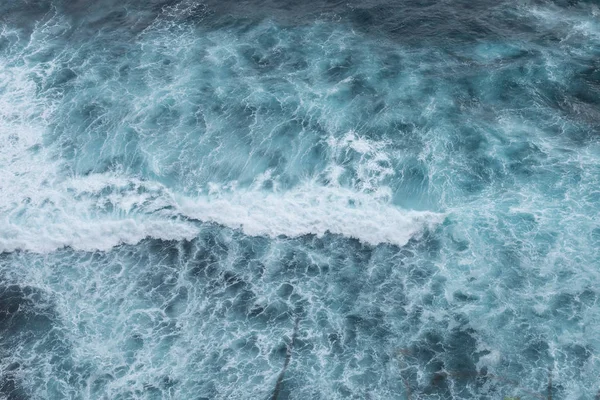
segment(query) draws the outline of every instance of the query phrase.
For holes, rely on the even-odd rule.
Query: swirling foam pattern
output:
[[[600,291],[600,10],[594,1],[427,1],[285,1],[99,0],[10,0],[0,3],[0,399],[424,399],[527,398],[594,399],[600,388]]]

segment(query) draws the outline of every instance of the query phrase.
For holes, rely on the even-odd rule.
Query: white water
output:
[[[205,221],[210,221],[233,228],[240,228],[245,234],[253,236],[266,235],[272,237],[283,235],[290,237],[314,234],[320,237],[327,232],[353,238],[372,245],[387,243],[403,246],[412,238],[442,222],[444,215],[439,213],[419,211],[407,211],[379,201],[366,194],[354,192],[343,188],[325,187],[306,184],[291,190],[280,193],[267,193],[255,191],[237,191],[229,193],[192,199],[181,199],[181,209],[185,215]]]

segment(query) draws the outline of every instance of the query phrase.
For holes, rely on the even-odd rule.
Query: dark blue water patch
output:
[[[248,30],[255,23],[266,18],[274,19],[285,25],[305,24],[326,17],[333,23],[342,21],[351,23],[354,28],[377,36],[384,36],[406,43],[436,45],[440,43],[474,42],[482,39],[491,40],[528,34],[533,36],[547,33],[537,31],[528,18],[517,11],[510,2],[493,2],[487,1],[467,6],[461,2],[444,3],[427,1],[391,3],[385,1],[349,2],[314,1],[297,3],[285,1],[255,2],[217,2],[197,3],[185,1],[159,0],[142,4],[132,1],[124,4],[113,0],[104,0],[99,2],[79,1],[37,1],[24,9],[15,1],[5,2],[4,18],[11,23],[25,23],[31,26],[48,15],[52,7],[72,19],[74,28],[87,35],[93,35],[97,31],[118,32],[128,35],[139,33],[159,17],[166,20],[177,15],[174,20],[177,24],[191,24],[218,29],[243,26],[245,21]],[[566,4],[554,2],[560,7],[575,10],[584,10],[588,3]],[[553,4],[549,1],[529,2],[544,5]]]
[[[18,285],[3,285],[0,291],[0,320],[2,327],[2,337],[7,349],[18,344],[16,343],[22,339],[27,340],[27,336],[39,337],[45,334],[52,328],[54,319],[49,304],[44,304],[43,293],[31,287],[22,287]]]
[[[45,0],[39,0],[33,1],[26,6],[28,7],[23,7],[23,3],[18,0],[10,0],[3,2],[0,6],[0,20],[4,23],[19,27],[20,28],[25,30],[25,32],[30,34],[34,28],[35,22],[43,19],[52,9],[51,1]]]
[[[512,33],[515,27],[510,25],[502,11],[502,3],[494,2],[483,2],[474,7],[455,2],[451,4],[427,1],[391,3],[385,1],[349,2],[316,1],[297,3],[292,3],[285,1],[255,2],[208,2],[208,8],[215,11],[215,18],[227,20],[227,15],[261,18],[275,18],[283,24],[306,23],[317,18],[329,18],[333,21],[346,21],[351,23],[355,29],[377,36],[387,36],[406,43],[425,42],[432,40],[473,41],[479,38]]]
[[[5,366],[2,371],[2,376],[0,379],[0,393],[8,400],[25,400],[29,399],[25,389],[22,386],[19,381],[19,375],[20,363],[12,363]]]
[[[59,396],[65,385],[73,385],[77,383],[77,378],[71,374],[78,369],[72,363],[69,343],[63,333],[58,314],[49,298],[49,294],[34,287],[18,284],[11,284],[5,280],[0,286],[0,366],[0,393],[8,399],[28,399],[31,395],[31,388],[27,382],[38,379],[40,369],[43,368],[61,378],[54,381],[44,381],[48,395],[53,396]]]
[[[26,388],[22,386],[19,377],[19,373],[22,368],[20,362],[12,362],[8,360],[8,350],[13,346],[17,345],[19,340],[16,337],[22,330],[25,331],[24,327],[27,323],[27,318],[22,314],[26,314],[27,301],[25,294],[18,286],[4,286],[0,292],[0,326],[2,326],[1,335],[2,340],[1,345],[4,350],[0,356],[2,367],[0,371],[0,392],[5,398],[13,400],[25,400],[29,398],[26,391]],[[48,324],[45,330],[50,329],[50,322],[46,320],[41,322]],[[34,319],[30,317],[29,320]]]

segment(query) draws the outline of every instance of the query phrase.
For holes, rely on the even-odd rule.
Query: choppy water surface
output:
[[[440,399],[545,398],[550,374],[554,399],[593,399],[600,388],[600,7],[593,1],[390,1],[165,1],[4,0],[0,8],[0,399]]]

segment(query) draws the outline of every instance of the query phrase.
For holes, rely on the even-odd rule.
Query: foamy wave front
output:
[[[59,223],[51,223],[36,227],[13,225],[5,226],[0,236],[0,253],[18,250],[24,250],[37,253],[47,253],[65,247],[70,247],[76,250],[93,251],[97,250],[106,251],[118,245],[125,244],[135,244],[146,238],[158,238],[166,240],[176,240],[191,239],[197,235],[198,229],[192,225],[185,222],[153,219],[147,220],[131,218],[116,220],[87,221],[79,218],[71,218]]]
[[[50,252],[65,247],[87,251],[105,251],[121,244],[135,244],[146,238],[169,240],[190,240],[200,233],[200,222],[210,222],[240,230],[246,235],[275,237],[279,236],[296,237],[311,234],[321,237],[327,232],[357,239],[371,245],[386,243],[403,246],[410,240],[443,221],[444,214],[426,211],[403,210],[366,194],[339,187],[328,187],[311,184],[305,184],[284,192],[268,192],[257,190],[238,190],[195,197],[186,197],[171,193],[168,189],[156,183],[99,175],[91,175],[87,177],[69,180],[50,190],[38,192],[39,198],[30,200],[32,207],[23,205],[9,213],[0,232],[0,252],[23,250],[40,253]]]
[[[204,221],[210,221],[233,228],[239,228],[246,234],[252,236],[279,236],[296,237],[309,234],[321,236],[328,232],[354,238],[372,245],[387,243],[403,246],[412,238],[442,222],[446,215],[434,212],[402,210],[392,205],[381,202],[364,193],[360,193],[338,187],[328,187],[306,184],[286,192],[276,193],[268,193],[257,191],[237,191],[220,195],[195,198],[182,198],[178,199],[181,212],[190,217]]]

